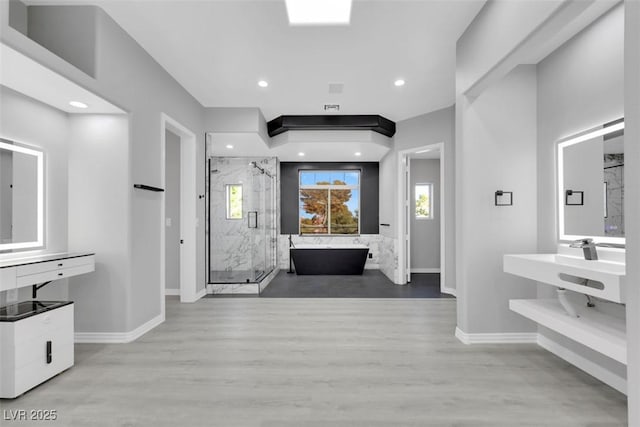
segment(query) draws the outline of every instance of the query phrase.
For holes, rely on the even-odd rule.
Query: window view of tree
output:
[[[328,198],[328,190],[310,189],[300,189],[300,200],[302,205],[301,209],[300,228],[300,233],[303,234],[313,233],[328,234],[328,210],[327,208],[329,203]]]
[[[432,184],[417,184],[415,187],[415,215],[417,219],[428,219],[432,218]]]
[[[320,171],[306,171],[300,173],[300,234],[359,234],[359,171],[336,172]]]
[[[242,213],[243,209],[242,202],[242,185],[238,184],[231,185],[226,185],[226,219],[242,219]]]

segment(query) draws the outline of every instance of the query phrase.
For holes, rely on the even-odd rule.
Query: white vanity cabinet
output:
[[[0,398],[14,398],[72,366],[74,362],[74,351],[73,302],[64,302],[27,301],[2,308],[0,316],[0,358]]]
[[[74,303],[69,301],[57,302],[35,300],[20,302],[0,308],[0,398],[14,398],[72,366],[74,362]],[[38,288],[50,282],[95,271],[95,257],[93,253],[58,253],[11,259],[0,261],[0,291],[32,286],[34,300]]]
[[[51,281],[70,277],[94,271],[95,269],[95,258],[94,254],[88,253],[83,253],[73,254],[63,253],[61,254],[50,254],[5,261],[0,262],[0,291],[40,284]]]

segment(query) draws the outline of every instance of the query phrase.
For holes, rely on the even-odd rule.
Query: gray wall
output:
[[[640,2],[628,0],[625,3],[625,53],[624,57],[625,71],[625,99],[624,103],[625,117],[625,175],[626,187],[625,192],[626,242],[627,255],[629,259],[634,260],[640,259],[640,144],[636,143],[640,140],[640,81],[637,77],[640,73],[640,28],[637,24],[640,20]],[[627,382],[629,415],[628,421],[629,425],[640,425],[640,339],[640,287],[634,286],[629,289],[627,295],[627,323],[628,351]],[[628,283],[640,283],[640,263],[632,262],[627,265],[627,277]]]
[[[397,223],[397,194],[398,188],[397,171],[398,151],[439,143],[444,143],[445,157],[443,164],[445,168],[445,224],[444,228],[446,246],[445,261],[446,265],[445,286],[455,290],[457,281],[455,267],[455,237],[456,233],[455,222],[455,193],[456,189],[455,176],[455,162],[456,150],[455,146],[454,105],[443,109],[398,122],[396,133],[394,137],[394,148],[380,162],[380,223],[390,223],[391,227],[380,227],[380,232],[382,236],[381,249],[381,268],[395,283],[403,283],[403,278],[397,277],[397,252],[398,248]],[[392,265],[383,265],[390,257]]]
[[[528,1],[493,0],[486,3],[458,41],[456,61],[456,93],[463,93],[483,79],[495,69],[500,67],[504,59],[521,45],[525,43],[533,31],[553,14],[566,1],[562,0]]]
[[[68,182],[68,139],[69,133],[67,115],[56,109],[27,97],[1,85],[0,87],[0,128],[4,137],[32,146],[44,152],[46,189],[45,196],[45,242],[50,252],[62,252],[68,249],[68,224],[67,220],[68,206],[67,186]],[[59,280],[41,290],[38,295],[44,299],[67,299],[67,280]],[[30,298],[30,289],[22,289],[20,297]],[[15,256],[10,254],[0,254],[0,259]],[[3,302],[5,297],[4,293],[0,293],[0,306]],[[38,126],[33,125],[37,120]]]
[[[182,87],[139,45],[101,9],[95,7],[95,19],[91,18],[95,25],[96,79],[92,77],[9,26],[6,19],[2,18],[1,37],[3,42],[118,106],[129,113],[129,137],[128,164],[131,172],[117,190],[131,201],[127,211],[126,230],[136,230],[130,234],[126,232],[116,237],[121,239],[120,251],[113,267],[125,273],[120,282],[112,282],[111,297],[93,311],[90,317],[80,316],[76,317],[76,331],[81,332],[96,332],[93,325],[103,324],[110,329],[102,332],[129,332],[153,320],[161,320],[162,290],[159,285],[162,281],[160,266],[165,255],[160,249],[160,231],[165,224],[161,213],[163,199],[161,195],[145,191],[133,191],[133,183],[161,186],[163,181],[162,170],[162,141],[161,113],[166,114],[196,134],[197,157],[202,160],[197,162],[196,178],[198,194],[204,194],[204,150],[203,107]],[[47,39],[66,40],[68,34],[64,27],[79,25],[74,18],[74,6],[55,6],[57,21],[42,18],[43,25],[47,25]],[[197,229],[197,290],[205,290],[205,233]],[[204,198],[196,202],[198,224],[204,224]],[[1,2],[0,15],[8,15],[8,3]],[[92,279],[87,276],[76,279],[89,285]],[[117,326],[112,323],[111,318],[122,319]],[[95,299],[96,295],[86,294],[85,299]],[[76,299],[76,308],[86,302]],[[58,46],[51,40],[49,46]]]
[[[9,20],[13,28],[25,35],[29,34],[28,33],[28,8],[22,1],[18,0],[9,0]]]
[[[556,143],[559,139],[624,116],[624,7],[619,5],[566,43],[538,64],[538,188],[538,248],[539,252],[556,252],[558,243],[556,221],[555,181],[554,176]],[[567,339],[541,328],[540,333],[557,343],[575,352],[616,376],[625,378],[625,370],[623,366]],[[609,310],[612,315],[625,316],[624,307],[601,303],[599,309]],[[539,285],[538,296],[547,298],[554,297],[555,289],[546,285]],[[599,228],[601,234],[603,221],[600,217]],[[599,180],[595,185],[602,188]],[[599,207],[602,200],[598,198]],[[601,252],[607,249],[599,248]]]
[[[165,288],[169,289],[180,290],[180,188],[181,184],[180,169],[180,138],[170,131],[166,131],[165,184],[165,204],[166,228],[165,243],[166,247],[165,262]]]
[[[440,269],[440,159],[411,159],[410,164],[410,180],[412,192],[412,213],[415,211],[415,185],[419,183],[429,183],[433,184],[433,219],[418,219],[412,214],[411,227],[411,269]]]
[[[129,144],[129,123],[126,116],[79,114],[69,116],[68,183],[68,214],[69,252],[95,252],[96,266],[94,273],[69,278],[69,296],[75,303],[76,332],[106,332],[126,330],[130,314],[126,313],[106,315],[105,310],[117,311],[126,294],[131,267],[129,261],[131,255],[129,243],[133,233],[129,226],[129,214],[131,207],[130,190],[126,191],[130,179]]]
[[[96,76],[97,45],[96,40],[97,35],[96,26],[99,12],[97,8],[90,6],[63,7],[53,6],[27,7],[28,13],[28,37],[45,47],[92,77]],[[55,25],[62,22],[73,22],[73,25]]]
[[[535,330],[535,326],[521,316],[509,310],[508,301],[515,298],[533,298],[536,294],[535,282],[502,273],[503,254],[516,253],[535,253],[537,232],[536,195],[536,66],[519,66],[501,81],[484,91],[478,98],[470,99],[460,93],[457,98],[456,136],[457,228],[457,278],[458,326],[464,333],[517,333]],[[495,190],[513,191],[514,205],[505,207],[493,205]],[[466,40],[464,36],[458,43],[463,46]]]

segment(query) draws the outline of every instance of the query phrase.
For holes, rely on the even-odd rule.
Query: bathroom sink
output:
[[[570,266],[578,267],[590,270],[624,276],[626,267],[625,264],[607,261],[597,260],[586,260],[582,258],[558,254],[555,254],[556,262]]]
[[[520,255],[504,255],[503,266],[505,272],[562,288],[620,303],[625,303],[625,264],[599,260],[585,260],[581,258],[558,254],[524,254]]]

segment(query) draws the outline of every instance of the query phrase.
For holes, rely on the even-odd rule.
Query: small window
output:
[[[226,219],[242,219],[243,205],[243,201],[242,184],[227,184],[226,187]]]
[[[415,184],[415,215],[416,219],[433,219],[433,203],[432,199],[433,191],[433,184],[429,183],[424,184]]]

